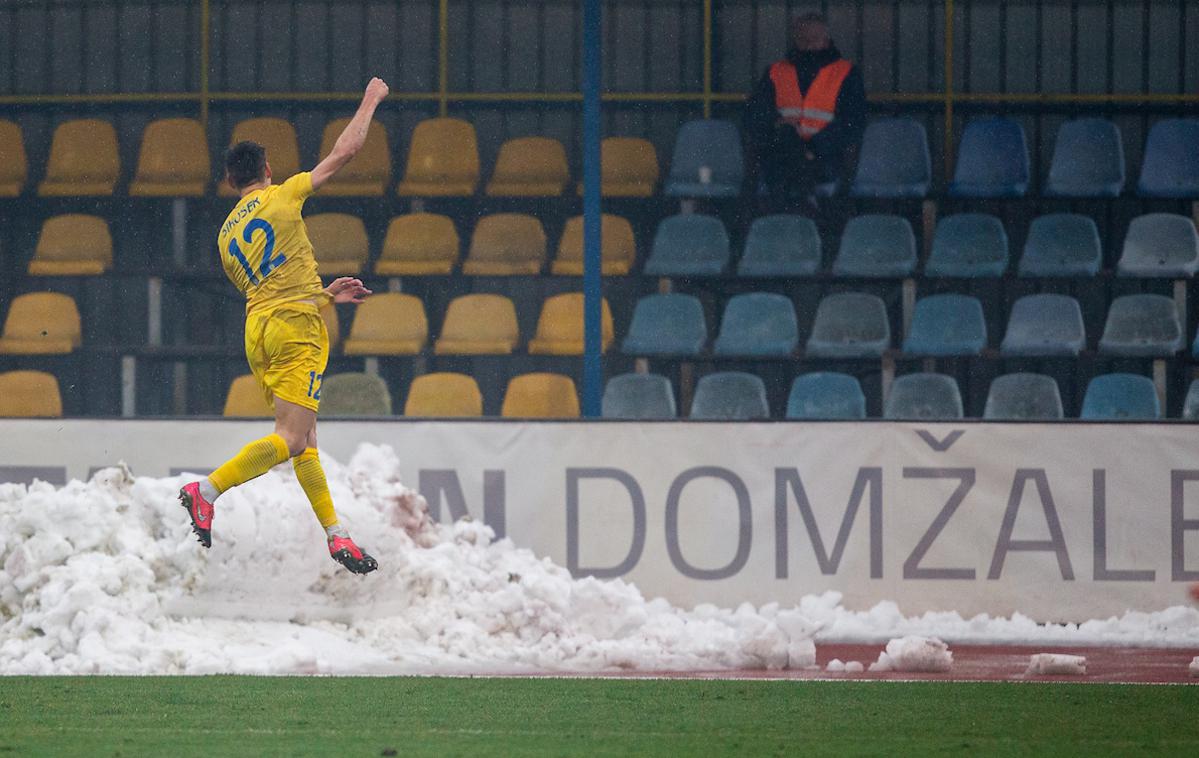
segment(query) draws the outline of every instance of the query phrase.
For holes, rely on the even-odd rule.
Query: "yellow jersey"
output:
[[[280,185],[272,185],[245,195],[227,217],[218,234],[218,245],[225,274],[247,298],[247,314],[302,300],[310,300],[318,306],[326,302],[311,243],[308,238],[301,214],[302,205],[313,192],[310,172],[302,172],[291,177]]]

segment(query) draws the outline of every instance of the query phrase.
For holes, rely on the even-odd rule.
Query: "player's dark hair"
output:
[[[265,148],[260,144],[250,141],[244,141],[231,146],[225,154],[225,167],[230,185],[235,189],[239,189],[263,180],[265,176],[266,160]]]

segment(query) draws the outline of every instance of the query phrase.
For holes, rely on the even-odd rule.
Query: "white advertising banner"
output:
[[[1199,580],[1199,427],[1179,424],[623,423],[378,422],[325,421],[319,429],[323,453],[345,461],[362,442],[385,443],[397,449],[407,485],[420,490],[442,521],[468,515],[488,522],[500,533],[579,574],[626,578],[647,594],[683,604],[793,603],[806,594],[838,589],[851,609],[894,599],[906,614],[937,610],[1008,615],[1020,611],[1040,621],[1079,621],[1134,610],[1157,610],[1184,602],[1186,583]],[[206,421],[8,421],[0,421],[0,480],[85,478],[93,469],[124,460],[138,475],[160,476],[181,470],[206,472],[266,429],[264,422]]]

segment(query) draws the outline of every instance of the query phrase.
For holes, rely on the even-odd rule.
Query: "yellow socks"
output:
[[[298,480],[308,498],[321,526],[327,529],[338,522],[324,472],[320,462],[317,449],[310,447],[291,459]]]
[[[289,453],[286,442],[277,434],[274,433],[246,445],[239,454],[216,469],[208,478],[215,489],[220,493],[262,475],[278,464],[288,459]]]

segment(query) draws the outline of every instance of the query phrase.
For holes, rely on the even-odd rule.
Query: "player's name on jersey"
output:
[[[256,197],[249,200],[244,206],[237,210],[236,214],[227,220],[221,230],[221,234],[226,234],[237,225],[255,209],[260,205],[260,198]]]

